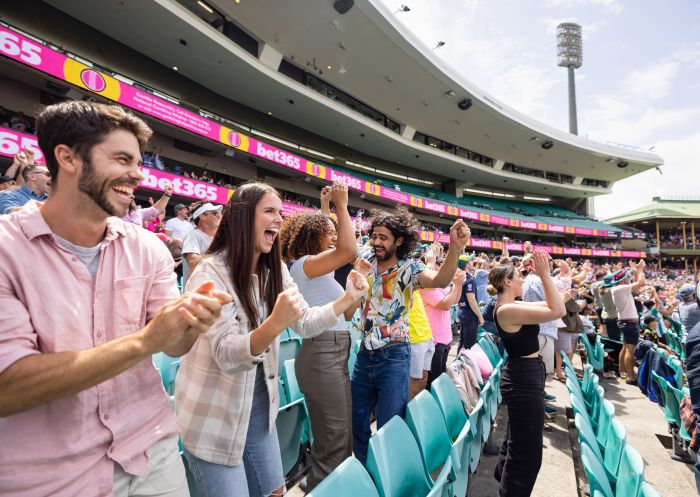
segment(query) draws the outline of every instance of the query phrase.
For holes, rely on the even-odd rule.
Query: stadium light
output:
[[[579,24],[571,23],[562,23],[557,26],[557,60],[558,66],[567,68],[568,72],[569,116],[569,127],[570,133],[578,135],[575,87],[575,80],[574,69],[580,68],[583,62],[582,45],[582,28]]]

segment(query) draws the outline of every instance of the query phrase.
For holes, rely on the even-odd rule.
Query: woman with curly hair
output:
[[[414,290],[421,288],[443,288],[449,285],[457,269],[458,258],[470,235],[469,229],[461,219],[456,221],[450,230],[450,245],[442,265],[438,271],[427,269],[423,263],[410,257],[418,241],[418,228],[415,218],[402,206],[391,212],[376,211],[371,221],[369,232],[371,243],[363,256],[372,262],[367,276],[371,288],[361,301],[362,316],[361,323],[363,338],[353,371],[351,380],[352,402],[353,449],[357,458],[364,464],[366,460],[370,434],[370,417],[372,410],[376,408],[377,428],[381,427],[395,415],[403,416],[408,401],[411,354],[409,338],[408,311],[412,304]]]
[[[306,491],[310,491],[345,459],[352,455],[350,382],[347,365],[351,343],[350,336],[346,326],[346,319],[350,319],[358,305],[349,307],[326,331],[315,337],[304,339],[295,362],[295,370],[299,385],[308,406],[314,439],[311,449],[311,462],[306,484]],[[312,306],[325,305],[342,295],[343,289],[334,277],[334,271],[356,258],[356,249],[353,224],[348,212],[348,189],[346,185],[337,183],[323,189],[321,193],[322,204],[327,206],[330,200],[336,207],[337,222],[328,214],[321,212],[306,212],[293,215],[284,222],[280,233],[282,256],[289,266],[290,273],[305,300]]]

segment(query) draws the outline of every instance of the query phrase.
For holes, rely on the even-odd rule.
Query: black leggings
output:
[[[446,372],[446,367],[451,345],[452,344],[445,344],[435,343],[435,350],[432,358],[431,367],[428,377],[427,388],[429,389],[432,382],[439,377],[442,373]]]
[[[498,463],[494,471],[494,477],[500,482],[499,497],[525,497],[530,496],[541,466],[544,420],[544,397],[545,365],[541,358],[515,358],[509,357],[503,369],[500,385],[503,399],[507,407],[508,417],[503,443],[500,451]]]
[[[458,353],[464,348],[468,349],[472,347],[477,341],[478,329],[479,325],[477,321],[466,321],[460,319],[460,339],[458,349]]]

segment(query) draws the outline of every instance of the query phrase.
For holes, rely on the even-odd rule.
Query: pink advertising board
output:
[[[547,224],[485,214],[424,197],[411,195],[368,182],[306,159],[228,128],[181,107],[165,99],[139,89],[33,40],[10,28],[0,26],[0,54],[52,76],[109,99],[130,108],[188,131],[291,169],[329,181],[341,181],[354,190],[436,213],[493,224],[545,231],[593,236],[608,236],[608,231]]]

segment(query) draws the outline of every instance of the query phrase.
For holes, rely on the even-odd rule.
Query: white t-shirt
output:
[[[190,232],[194,230],[195,226],[190,222],[186,220],[182,220],[176,217],[168,220],[165,224],[165,230],[172,231],[172,238],[178,240],[183,241]]]
[[[619,285],[613,288],[611,292],[612,293],[613,301],[618,312],[618,319],[621,320],[633,319],[637,320],[639,317],[632,294],[632,284],[626,284],[624,285]]]
[[[182,252],[183,262],[183,280],[186,282],[191,272],[189,268],[189,265],[186,260],[186,254],[193,254],[202,255],[208,250],[213,238],[199,229],[195,229],[188,234],[183,242]]]

